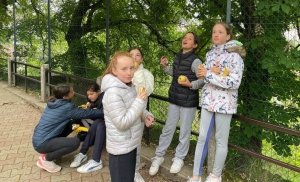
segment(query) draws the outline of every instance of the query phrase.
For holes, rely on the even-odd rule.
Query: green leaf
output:
[[[275,67],[274,66],[270,66],[268,69],[269,74],[270,73],[274,73],[275,71]]]
[[[299,5],[299,1],[294,1],[291,3],[293,7],[297,7]]]
[[[275,4],[272,8],[272,11],[275,12],[279,10],[280,9],[280,5],[279,4]]]
[[[251,47],[252,49],[256,49],[257,47],[257,43],[256,42],[252,42]]]
[[[282,4],[281,7],[283,11],[287,14],[289,14],[290,10],[290,7],[288,5],[284,4]]]

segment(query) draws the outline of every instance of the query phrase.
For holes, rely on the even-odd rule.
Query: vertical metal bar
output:
[[[14,34],[13,32],[14,38],[14,52],[13,50],[14,61],[16,61],[16,55],[17,57],[16,48],[16,19],[15,15],[16,17],[15,13],[16,15],[15,11],[15,7],[16,9],[15,4],[15,0],[13,0],[13,28]]]
[[[231,21],[230,16],[231,18],[231,0],[227,0],[227,4],[226,17],[226,23],[230,23]]]
[[[66,82],[69,83],[70,83],[70,77],[68,76],[66,76]]]
[[[11,87],[12,85],[12,70],[13,72],[12,67],[12,61],[13,60],[9,59],[7,64],[8,66],[8,87]]]
[[[109,62],[109,19],[110,13],[109,8],[110,4],[110,0],[106,0],[106,67],[108,66]]]
[[[51,84],[47,81],[49,81],[48,78],[50,78],[46,76],[48,76],[50,71],[49,70],[49,65],[48,68],[45,73],[45,78],[46,82],[45,80],[46,86],[46,97],[52,96],[51,95],[51,89],[52,87],[48,84]]]
[[[17,73],[17,62],[16,64],[17,58],[17,51],[16,36],[16,11],[15,0],[13,0],[13,24],[14,34],[13,32],[14,38],[14,49],[13,53],[14,59],[14,65],[13,69],[14,68],[13,72],[16,73]],[[14,87],[16,84],[16,78],[15,73],[13,76],[14,80],[14,85],[15,83]]]
[[[50,0],[48,0],[48,5],[47,3],[48,9],[48,60],[49,66],[48,79],[48,83],[51,84],[51,72],[52,66],[51,59],[52,61],[51,56],[51,24],[50,9]],[[49,87],[50,89],[50,94],[51,92],[51,87]]]
[[[13,86],[16,86],[17,82],[16,84],[16,74],[15,76],[16,70],[15,72],[17,64],[15,61],[12,61],[12,74],[13,72],[12,76]]]
[[[27,93],[28,92],[27,81],[27,65],[25,65],[25,92]]]
[[[146,145],[149,145],[150,143],[150,131],[149,127],[145,127],[145,133]],[[150,109],[150,97],[148,97],[147,107],[146,107],[149,112]]]

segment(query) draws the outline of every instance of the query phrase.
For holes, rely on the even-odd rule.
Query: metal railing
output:
[[[27,80],[29,80],[38,83],[46,82],[45,85],[49,88],[55,85],[47,82],[49,79],[41,80],[30,78],[27,74],[27,68],[29,67],[37,69],[41,69],[39,67],[20,62],[13,61],[9,61],[8,66],[8,74],[9,80],[15,81],[15,77],[21,77],[25,79],[25,89],[27,93]],[[280,126],[250,118],[240,115],[234,113],[233,118],[241,122],[245,122],[275,131],[277,131],[300,138],[300,132],[296,130],[289,128]],[[277,165],[291,170],[300,173],[300,168],[298,167],[258,153],[249,150],[236,145],[229,142],[228,146],[233,149],[254,157],[264,160]],[[94,82],[94,80],[84,78],[65,73],[60,72],[52,70],[45,69],[45,71],[41,73],[41,79],[43,74],[47,75],[50,73],[56,74],[65,77],[65,81],[68,82],[72,79],[78,80],[84,82]],[[147,108],[150,109],[149,107],[152,100],[154,99],[165,102],[168,102],[168,98],[158,95],[153,94],[149,96]],[[16,72],[16,65],[25,65],[24,75]],[[145,128],[145,136],[146,144],[150,144],[150,135],[149,128]],[[156,122],[164,125],[165,121],[156,118]],[[85,94],[76,93],[77,96],[84,98],[86,98]],[[198,136],[198,132],[192,131],[192,135]],[[12,83],[9,85],[12,86],[16,84]],[[199,110],[202,108],[198,107],[197,109]],[[43,98],[42,101],[46,101]],[[212,158],[208,160],[213,160]],[[176,128],[179,130],[179,127]]]
[[[295,136],[300,138],[300,132],[296,130],[285,127],[280,126],[265,122],[253,119],[243,116],[234,113],[233,117],[239,121],[243,122],[247,122],[257,126],[260,126],[269,129],[281,132],[286,134]],[[231,148],[249,155],[269,162],[283,167],[294,171],[300,173],[300,168],[296,166],[291,165],[269,157],[249,150],[238,146],[234,144],[230,143],[227,145]],[[161,96],[152,94],[150,97],[152,99],[157,99],[163,101],[168,102],[168,98],[166,97]],[[165,122],[157,118],[156,117],[156,122],[160,123],[161,124],[165,124]],[[198,136],[199,134],[198,132],[192,131],[192,135]],[[146,139],[146,143],[148,144],[150,143],[149,139]],[[201,107],[197,107],[198,110],[201,110]],[[181,128],[177,127],[176,129],[178,130]]]

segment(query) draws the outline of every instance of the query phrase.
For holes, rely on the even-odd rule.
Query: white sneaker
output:
[[[159,170],[159,166],[163,163],[164,159],[164,157],[154,157],[151,159],[152,163],[151,166],[149,170],[149,174],[151,175],[155,175],[158,171]]]
[[[52,161],[47,161],[45,160],[41,157],[39,157],[39,159],[36,164],[37,164],[37,166],[51,173],[55,173],[60,171],[61,170],[61,166],[60,166],[56,164]]]
[[[212,176],[214,175],[211,173],[210,174],[207,178],[205,182],[221,182],[222,181],[221,176],[216,178]]]
[[[75,154],[75,158],[74,161],[70,164],[71,165],[69,166],[74,168],[80,166],[83,162],[87,160],[87,155],[85,155],[81,153],[80,153],[76,155]]]
[[[201,178],[198,180],[193,179],[193,177],[191,178],[188,177],[188,181],[186,182],[201,182]]]
[[[101,159],[100,162],[97,162],[93,160],[89,160],[88,163],[87,163],[82,166],[78,168],[77,167],[77,172],[82,173],[86,173],[102,169],[103,167]]]
[[[145,182],[143,178],[139,172],[135,172],[134,182]]]
[[[179,173],[181,169],[184,164],[183,160],[176,157],[172,159],[173,163],[170,169],[170,173]]]

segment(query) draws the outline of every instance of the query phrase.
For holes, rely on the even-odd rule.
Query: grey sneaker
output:
[[[184,164],[183,160],[176,157],[172,159],[173,163],[170,169],[170,173],[179,173],[181,169]]]
[[[47,161],[42,159],[42,157],[39,157],[39,159],[36,164],[37,164],[37,166],[51,173],[55,173],[60,171],[61,170],[61,166],[60,166],[56,164],[52,161]]]
[[[149,174],[151,175],[155,175],[158,171],[159,170],[159,166],[163,163],[164,159],[164,157],[154,157],[151,159],[152,163],[151,166],[149,170]]]
[[[211,172],[210,174],[207,178],[205,182],[221,182],[222,181],[221,176],[219,177],[215,177],[217,178],[213,177],[213,175]]]
[[[74,160],[70,165],[70,167],[74,168],[80,166],[83,162],[87,160],[87,155],[85,155],[81,153],[80,153],[76,155],[75,156]]]
[[[85,164],[78,168],[77,167],[77,172],[82,173],[86,173],[102,169],[103,167],[102,161],[100,159],[100,162],[97,162],[93,160],[89,160],[88,163]]]
[[[143,178],[139,172],[135,172],[134,182],[145,182]]]
[[[196,180],[192,178],[188,177],[188,181],[186,182],[201,182],[201,178],[198,180]]]

